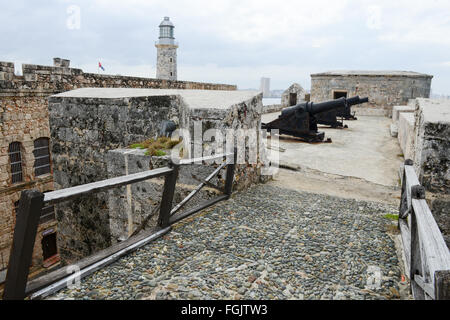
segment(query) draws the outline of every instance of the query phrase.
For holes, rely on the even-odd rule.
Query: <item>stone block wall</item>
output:
[[[167,163],[160,159],[156,163],[152,157],[133,152],[126,157],[121,150],[132,144],[155,136],[159,130],[161,121],[169,119],[175,121],[179,128],[186,129],[194,136],[194,122],[201,124],[201,134],[210,128],[223,129],[259,129],[261,122],[262,96],[239,92],[230,98],[226,92],[170,90],[81,89],[49,97],[50,121],[55,184],[57,189],[93,182],[134,171],[163,166]],[[65,261],[73,261],[107,247],[122,238],[139,224],[160,196],[162,186],[161,182],[149,184],[145,183],[80,198],[57,207],[57,216],[59,227],[58,245]],[[266,179],[261,176],[263,161],[258,158],[255,164],[244,163],[236,168],[235,189],[242,189]],[[178,201],[190,191],[195,182],[189,175],[199,168],[182,175],[181,184],[186,186],[176,199]],[[201,197],[208,198],[210,193],[206,192]],[[136,199],[130,205],[129,199]],[[240,100],[240,96],[247,97]]]
[[[347,98],[358,95],[361,97],[369,97],[369,103],[361,106],[356,106],[352,107],[357,111],[361,109],[368,109],[371,115],[370,109],[382,109],[386,115],[391,116],[393,106],[400,105],[406,105],[410,99],[421,97],[429,98],[431,87],[432,76],[411,72],[394,72],[390,71],[382,72],[366,72],[348,71],[346,72],[331,72],[315,74],[311,74],[311,101],[316,102],[320,102],[334,99],[334,91],[347,91]]]
[[[405,106],[394,106],[393,108],[392,121],[393,123],[397,123],[399,119],[400,114],[403,113],[414,113],[416,108],[408,105]]]
[[[14,76],[14,64],[10,62],[0,62],[0,88],[1,92],[14,91],[12,92],[23,91],[28,92],[35,90],[48,95],[80,88],[92,87],[139,88],[189,89],[208,90],[235,90],[238,88],[234,85],[206,83],[148,78],[90,73],[86,73],[79,69],[69,67],[71,61],[63,59],[55,61],[54,66],[48,66],[29,64],[23,64],[22,67],[23,76]]]
[[[414,161],[414,166],[420,182],[426,189],[426,196],[431,210],[443,234],[448,246],[450,245],[450,220],[449,216],[450,200],[450,101],[446,100],[420,99],[414,100],[415,110],[414,116],[415,120],[413,136],[414,148],[411,157]],[[411,101],[410,105],[414,105]]]
[[[245,133],[245,129],[257,133],[261,127],[261,117],[263,109],[262,100],[262,92],[251,98],[232,105],[226,108],[191,108],[190,113],[189,129],[191,137],[194,137],[194,122],[202,122],[202,135],[209,129],[217,129],[225,135],[227,129],[233,129],[238,135],[234,135],[234,144],[238,149],[238,153],[241,158],[238,158],[238,164],[236,167],[234,190],[243,190],[254,184],[267,181],[270,177],[261,174],[263,167],[266,162],[264,151],[260,146],[260,136],[256,134],[256,146],[249,146],[248,141],[249,137],[239,135],[239,133]],[[250,148],[257,149],[257,159],[250,159]],[[245,153],[241,151],[245,144]]]
[[[409,159],[413,158],[414,154],[414,136],[415,122],[414,115],[410,113],[401,113],[400,118],[398,122],[398,137],[399,143],[403,153],[405,159]]]
[[[263,106],[263,108],[262,113],[265,114],[279,112],[284,108],[282,104],[275,104],[273,105],[267,105]]]
[[[23,97],[0,91],[0,283],[4,280],[1,274],[7,268],[16,218],[15,203],[19,200],[21,191],[27,189],[36,189],[42,192],[54,190],[52,173],[40,176],[35,176],[34,168],[35,158],[33,153],[34,149],[34,140],[44,137],[49,137],[48,112],[46,98],[30,94],[23,93]],[[39,269],[43,262],[43,253],[41,245],[43,233],[57,232],[57,222],[53,220],[40,225],[35,242],[32,261],[32,271]],[[11,166],[8,151],[11,142],[19,142],[21,150],[23,181],[13,184],[11,179]]]
[[[147,78],[85,73],[80,69],[70,67],[70,60],[55,58],[52,66],[26,64],[22,65],[23,76],[15,76],[14,62],[0,62],[0,227],[0,283],[4,269],[7,267],[15,221],[14,203],[19,199],[21,190],[33,188],[43,191],[53,190],[53,174],[42,177],[35,177],[33,167],[34,163],[33,144],[34,139],[43,137],[50,138],[47,96],[79,88],[91,87],[152,88],[198,89],[207,90],[237,90],[235,85],[203,83],[184,81],[175,81]],[[20,142],[22,147],[24,182],[12,185],[8,152],[8,144],[14,141]],[[42,232],[57,231],[57,225],[55,221],[41,226],[36,241],[36,248],[33,254],[33,268],[42,264],[42,251],[40,247]],[[140,136],[138,120],[130,130],[129,139]],[[76,143],[78,137],[72,133],[65,132],[60,134],[72,143]],[[99,128],[91,128],[85,132],[89,139],[94,140]],[[91,169],[88,165],[86,169],[87,176],[93,176]],[[70,112],[73,116],[77,115],[75,106]],[[114,119],[109,121],[108,125],[114,124]],[[58,144],[56,148],[66,147]],[[75,157],[69,161],[76,162]],[[79,121],[80,126],[85,119]]]
[[[106,156],[109,150],[121,148],[157,135],[162,120],[179,118],[181,113],[182,105],[177,105],[177,96],[161,96],[108,99],[96,98],[84,98],[52,96],[49,100],[50,120],[55,186],[58,189],[94,182],[108,178]],[[92,196],[85,196],[57,207],[57,218],[60,229],[58,240],[58,245],[65,260],[72,261],[93,253],[110,245],[109,220],[109,213],[107,209],[107,193],[100,193]]]
[[[416,147],[414,160],[419,179],[426,189],[432,192],[450,194],[450,102],[445,100],[417,99],[415,115],[415,143]]]
[[[15,66],[14,68],[14,63],[10,62],[0,62],[0,81],[9,81],[13,80],[14,76]]]

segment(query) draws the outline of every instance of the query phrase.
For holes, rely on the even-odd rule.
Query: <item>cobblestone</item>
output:
[[[393,223],[382,216],[398,212],[396,207],[380,203],[351,200],[294,191],[268,185],[258,185],[245,192],[235,194],[233,198],[176,225],[173,231],[156,241],[82,280],[80,289],[64,289],[49,299],[361,299],[396,299],[398,295],[401,273],[394,243],[387,232],[388,225]],[[374,278],[373,270],[379,270],[378,276]],[[379,280],[378,285],[373,285],[373,279]]]

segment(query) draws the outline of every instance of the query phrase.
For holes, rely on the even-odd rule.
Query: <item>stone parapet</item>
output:
[[[311,100],[315,102],[320,102],[334,99],[334,92],[346,92],[348,97],[359,95],[361,97],[369,97],[369,103],[361,106],[356,106],[351,109],[357,110],[360,108],[384,109],[389,117],[392,113],[393,107],[397,105],[406,105],[410,99],[421,97],[429,98],[431,87],[432,76],[413,72],[395,71],[337,71],[311,75]]]
[[[173,120],[180,129],[185,129],[193,138],[195,123],[199,124],[201,136],[209,129],[245,129],[254,130],[256,134],[261,125],[262,95],[256,92],[244,91],[229,91],[142,89],[85,88],[50,96],[49,107],[55,186],[59,189],[106,179],[110,177],[165,165],[164,159],[156,159],[135,150],[121,151],[130,145],[157,136],[162,120]],[[151,182],[151,184],[139,184],[104,193],[85,196],[81,198],[58,206],[59,241],[58,245],[65,260],[72,261],[107,247],[114,241],[118,241],[135,228],[149,212],[153,198],[159,199],[161,184]],[[268,180],[261,175],[263,160],[257,157],[255,163],[248,163],[247,152],[243,164],[238,165],[235,176],[235,190],[244,189],[252,184]],[[188,175],[199,170],[199,176],[204,176],[202,169],[197,169],[184,173],[183,169],[180,183],[192,186],[196,182]],[[127,190],[131,190],[132,200],[142,197],[148,200],[137,200],[133,202],[135,207],[130,206],[126,196],[130,194]],[[246,140],[234,137],[235,144]],[[122,208],[126,211],[117,213],[116,208]],[[258,139],[252,147],[259,148]],[[188,192],[189,186],[180,196]]]
[[[414,127],[415,121],[413,113],[401,113],[398,123],[398,137],[399,143],[403,153],[405,159],[410,159],[414,157],[414,145],[415,147],[414,138]]]

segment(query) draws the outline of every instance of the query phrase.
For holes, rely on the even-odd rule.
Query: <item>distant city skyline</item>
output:
[[[86,72],[97,72],[99,57],[108,74],[156,77],[156,49],[153,44],[158,40],[158,26],[164,16],[169,16],[175,25],[178,44],[178,80],[236,84],[240,88],[257,87],[262,74],[271,79],[271,87],[280,89],[285,88],[295,82],[306,88],[310,88],[310,74],[332,70],[396,70],[415,71],[433,75],[432,89],[435,94],[450,95],[450,17],[450,1],[442,0],[427,2],[419,0],[348,0],[342,1],[320,0],[313,1],[289,0],[278,2],[266,1],[232,0],[219,2],[196,0],[189,1],[133,0],[132,4],[117,0],[56,0],[34,1],[17,0],[3,5],[0,14],[2,25],[0,32],[0,60],[15,62],[20,69],[20,63],[51,64],[53,56],[70,59],[73,67],[82,69]]]

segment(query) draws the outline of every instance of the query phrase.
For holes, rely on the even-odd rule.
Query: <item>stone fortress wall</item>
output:
[[[407,106],[394,106],[393,127],[398,128],[398,137],[405,159],[410,159],[414,161],[414,167],[420,183],[426,188],[426,197],[433,215],[439,226],[449,247],[450,241],[450,100],[441,100],[420,98],[410,100]]]
[[[321,102],[334,99],[336,92],[347,92],[347,98],[358,95],[361,97],[369,97],[369,103],[362,106],[356,106],[352,108],[355,110],[364,110],[366,114],[383,114],[391,117],[393,106],[402,105],[406,105],[410,99],[430,97],[431,83],[433,76],[414,72],[396,71],[333,71],[311,75],[311,101],[316,102]]]
[[[256,92],[236,91],[126,89],[90,89],[86,88],[59,94],[49,98],[50,122],[54,167],[55,187],[59,189],[159,167],[165,166],[168,161],[145,155],[141,150],[127,149],[130,144],[145,140],[156,135],[163,120],[174,120],[179,128],[186,129],[193,135],[195,120],[202,125],[201,133],[210,128],[225,129],[260,129],[262,105],[262,95]],[[57,214],[59,228],[58,237],[58,245],[64,260],[73,261],[107,247],[116,242],[127,237],[155,207],[161,196],[162,179],[156,181],[152,180],[90,196],[85,196],[62,205],[58,205]],[[237,189],[242,189],[265,179],[261,177],[262,159],[256,159],[258,163],[238,165],[235,177]],[[190,191],[195,183],[192,173],[204,178],[207,169],[195,167],[182,169],[175,199],[177,203]],[[214,194],[210,191],[202,192],[201,197],[206,198]]]
[[[34,188],[44,192],[54,189],[52,172],[55,164],[51,163],[52,173],[37,177],[34,173],[34,141],[40,138],[50,138],[48,107],[47,96],[70,90],[87,87],[158,88],[215,90],[234,90],[238,88],[233,85],[178,81],[89,73],[85,73],[80,69],[70,68],[70,60],[55,58],[53,66],[26,64],[22,66],[23,76],[15,76],[14,62],[0,62],[0,210],[0,282],[3,281],[8,263],[9,254],[15,222],[15,211],[14,207],[20,197],[20,192],[25,189]],[[9,145],[13,142],[19,142],[21,147],[22,164],[24,177],[22,182],[13,184],[11,180],[11,167],[8,152]],[[44,235],[57,232],[57,224],[55,219],[42,224],[39,228],[33,255],[33,270],[41,268],[43,263],[41,241]]]

